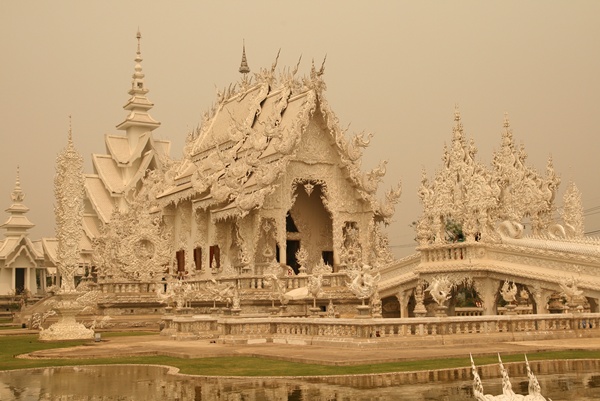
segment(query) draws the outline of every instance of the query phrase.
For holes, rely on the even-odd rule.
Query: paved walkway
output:
[[[235,356],[256,356],[288,361],[329,365],[350,365],[431,359],[436,358],[466,357],[471,353],[475,356],[522,353],[527,354],[550,350],[600,350],[600,338],[589,338],[491,343],[476,343],[414,347],[362,348],[353,347],[347,348],[308,345],[264,344],[250,344],[238,345],[213,343],[208,340],[174,341],[157,334],[145,336],[111,337],[84,345],[76,347],[37,351],[30,354],[30,357],[41,358],[98,358],[120,356],[162,355],[184,358],[197,358]]]

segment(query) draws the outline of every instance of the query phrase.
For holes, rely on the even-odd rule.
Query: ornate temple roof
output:
[[[35,226],[25,215],[30,209],[22,203],[25,197],[20,184],[20,177],[19,170],[17,167],[17,172],[15,186],[11,194],[12,205],[5,211],[10,214],[5,223],[0,226],[5,230],[4,234],[6,238],[0,241],[0,266],[9,267],[21,256],[25,257],[29,262],[33,266],[39,265],[44,256],[43,250],[39,242],[33,242],[28,236],[28,230]]]
[[[236,210],[241,215],[261,205],[277,184],[277,180],[285,171],[288,163],[295,160],[307,164],[336,164],[343,169],[349,182],[378,215],[385,218],[393,213],[393,208],[389,207],[400,195],[399,190],[390,191],[389,201],[384,208],[374,198],[378,184],[385,173],[385,163],[368,173],[360,172],[360,157],[370,138],[359,134],[348,140],[324,97],[325,85],[323,78],[324,66],[317,70],[313,62],[309,77],[297,78],[298,65],[293,69],[288,68],[276,75],[275,71],[277,60],[269,69],[261,69],[251,80],[244,74],[240,82],[217,94],[217,102],[213,109],[205,115],[201,127],[190,133],[187,139],[183,159],[172,167],[165,178],[167,184],[159,194],[159,199],[163,205],[185,199],[194,199],[195,207],[205,207],[219,204],[220,212]],[[299,145],[310,124],[323,124],[322,129],[333,153],[326,155],[308,152],[299,153]]]

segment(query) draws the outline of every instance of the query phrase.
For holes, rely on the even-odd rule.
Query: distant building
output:
[[[25,195],[21,187],[18,170],[15,186],[11,194],[12,204],[6,210],[9,216],[5,223],[0,226],[4,231],[4,239],[0,241],[0,295],[22,294],[25,290],[35,295],[41,295],[45,293],[48,274],[48,267],[54,266],[54,259],[56,244],[54,239],[44,239],[33,241],[29,238],[28,230],[35,226],[25,215],[30,209],[23,204]]]

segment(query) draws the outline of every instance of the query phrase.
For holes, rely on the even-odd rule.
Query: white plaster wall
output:
[[[13,269],[9,268],[0,268],[0,295],[8,295],[10,291],[14,290],[13,285]]]

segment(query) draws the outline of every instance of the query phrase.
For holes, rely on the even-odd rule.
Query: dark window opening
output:
[[[194,249],[194,255],[193,253],[195,265],[196,270],[202,270],[202,248],[198,247]]]
[[[324,263],[332,267],[333,267],[334,262],[333,261],[333,251],[322,251],[322,258]]]
[[[293,233],[299,232],[295,223],[289,212],[288,213],[286,216],[286,231],[289,232],[295,232]]]
[[[219,269],[220,267],[220,250],[218,245],[214,245],[209,247],[209,258],[210,268],[213,269],[211,268]]]
[[[300,241],[296,240],[287,240],[286,243],[286,265],[290,266],[294,270],[295,274],[298,274],[300,266],[296,258],[296,253],[300,248]]]
[[[176,252],[177,272],[178,277],[180,277],[184,276],[185,272],[185,251],[183,250],[179,250],[177,251]]]

